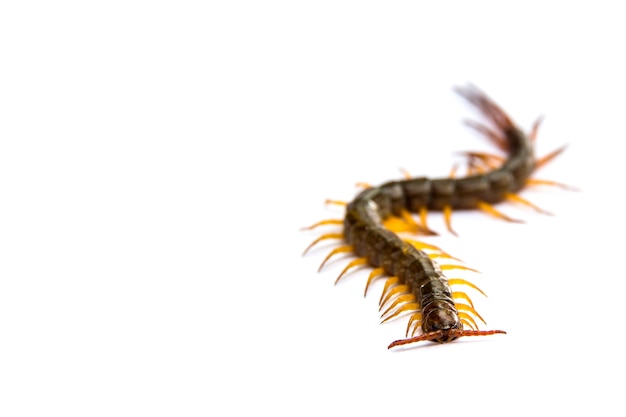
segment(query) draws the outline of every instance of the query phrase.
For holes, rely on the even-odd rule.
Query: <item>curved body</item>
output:
[[[337,253],[351,252],[357,256],[344,270],[337,280],[351,267],[367,264],[374,267],[367,284],[380,275],[389,275],[381,299],[381,310],[388,301],[392,305],[382,314],[386,321],[403,313],[412,312],[407,331],[407,338],[393,342],[390,347],[426,340],[447,342],[463,336],[480,336],[506,332],[499,330],[478,331],[474,317],[483,320],[474,309],[471,300],[465,293],[452,290],[451,284],[467,285],[479,289],[463,279],[447,279],[442,269],[470,269],[456,265],[440,266],[432,259],[436,256],[422,249],[430,245],[401,238],[385,226],[385,220],[393,217],[408,218],[408,212],[419,213],[424,223],[422,230],[428,230],[424,222],[427,210],[440,210],[444,212],[450,231],[449,218],[452,210],[481,209],[509,221],[513,220],[495,210],[491,205],[509,199],[540,209],[515,194],[527,184],[532,173],[563,150],[558,150],[539,160],[535,159],[533,143],[538,123],[529,136],[522,132],[500,108],[480,91],[470,86],[456,90],[484,114],[493,127],[488,127],[474,123],[469,124],[485,135],[507,154],[505,158],[480,153],[468,154],[484,162],[480,168],[472,169],[472,175],[460,178],[443,178],[439,179],[417,178],[388,182],[376,187],[365,188],[352,202],[347,204],[344,220],[325,220],[311,227],[327,224],[343,224],[343,234],[332,233],[321,236],[307,248],[324,239],[343,239],[347,245],[334,249],[321,264]],[[549,181],[536,180],[540,183],[558,185]],[[413,337],[419,326],[422,335]],[[465,299],[467,304],[458,300]]]
[[[521,190],[534,169],[535,163],[531,141],[496,105],[477,91],[470,90],[460,92],[480,108],[500,130],[499,136],[505,138],[509,152],[507,159],[500,167],[486,173],[457,179],[453,178],[434,179],[420,178],[388,182],[378,187],[372,187],[361,192],[347,207],[344,223],[344,240],[353,247],[356,256],[366,258],[369,265],[383,268],[388,276],[397,277],[400,285],[407,285],[409,293],[414,295],[421,313],[421,325],[423,334],[444,331],[443,335],[435,340],[442,342],[454,339],[445,332],[464,329],[447,279],[437,264],[424,252],[415,248],[384,227],[382,222],[389,216],[400,216],[403,210],[419,213],[423,209],[442,210],[447,206],[453,209],[476,209],[481,202],[492,204],[500,202],[508,195]]]

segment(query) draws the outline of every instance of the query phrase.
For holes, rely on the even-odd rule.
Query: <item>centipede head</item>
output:
[[[463,331],[463,325],[456,310],[452,309],[445,305],[438,308],[428,309],[429,310],[422,320],[422,328],[425,334],[430,334],[434,337],[425,340],[431,340],[435,342],[442,343],[450,342],[458,337],[457,331]]]
[[[471,330],[464,330],[462,322],[457,311],[444,301],[435,301],[422,311],[426,310],[422,319],[422,334],[418,336],[405,339],[397,340],[391,343],[388,348],[424,341],[430,341],[440,343],[447,343],[461,337],[470,336],[484,336],[496,334],[507,334],[502,330],[489,330],[485,331]]]

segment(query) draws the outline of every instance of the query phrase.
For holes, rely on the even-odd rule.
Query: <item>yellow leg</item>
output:
[[[382,303],[379,310],[383,308],[388,301],[393,297],[402,294],[406,293],[410,290],[409,289],[408,285],[400,285],[396,286],[390,290],[384,299]]]
[[[411,311],[415,311],[419,309],[419,305],[416,303],[408,303],[403,305],[399,308],[392,314],[383,320],[382,319],[381,324],[386,322],[396,317],[405,312]]]
[[[474,284],[464,279],[458,278],[453,278],[448,280],[449,285],[463,285],[468,286],[476,290],[482,294],[483,296],[487,297],[487,295],[478,287]]]
[[[385,283],[381,296],[379,300],[379,307],[383,308],[382,307],[382,301],[386,295],[389,290],[389,289],[393,287],[399,283],[399,277],[395,276],[388,278],[386,282]]]
[[[428,227],[427,222],[427,215],[428,211],[426,207],[421,207],[419,212],[420,220],[421,223],[425,229],[430,230]]]
[[[341,253],[346,253],[353,252],[353,246],[349,245],[347,246],[343,246],[336,248],[329,253],[323,261],[320,266],[317,272],[321,271],[321,270],[328,260],[335,255]]]
[[[529,137],[532,142],[535,142],[537,137],[538,131],[540,125],[543,120],[543,118],[541,115],[534,123],[530,132]]]
[[[312,225],[307,227],[304,227],[300,230],[311,230],[324,225],[342,225],[344,220],[340,219],[327,219],[318,222]]]
[[[479,202],[478,204],[478,208],[483,211],[489,214],[509,222],[519,223],[523,223],[523,221],[521,220],[516,219],[512,218],[497,210],[491,205],[485,202]]]
[[[531,208],[540,213],[548,215],[553,215],[553,214],[545,210],[544,210],[525,199],[516,194],[512,193],[508,193],[506,194],[505,195],[506,199],[515,202],[522,204]]]
[[[356,185],[356,187],[366,189],[371,188],[372,186],[371,184],[364,182],[357,182]]]
[[[344,201],[330,199],[326,199],[325,202],[325,204],[330,204],[343,206],[347,206],[348,203]]]
[[[391,312],[392,310],[402,303],[413,302],[417,302],[415,295],[411,293],[407,293],[399,296],[394,301],[381,315],[381,319]]]
[[[319,237],[310,244],[304,251],[302,255],[304,256],[311,248],[321,241],[331,239],[343,239],[344,237],[343,233],[328,233],[330,234],[325,234]]]
[[[482,317],[477,313],[475,309],[470,306],[466,304],[460,303],[455,303],[455,308],[456,306],[457,310],[467,312],[472,314],[479,318],[486,326],[486,323]]]
[[[539,169],[544,166],[551,161],[556,157],[562,153],[567,147],[567,145],[565,145],[561,147],[540,158],[536,161],[534,171],[538,170]]]
[[[366,265],[367,263],[367,259],[365,258],[357,258],[350,262],[343,270],[338,277],[335,282],[335,286],[339,281],[349,269],[359,266]]]
[[[525,185],[529,185],[531,186],[536,185],[540,185],[555,186],[566,190],[573,191],[579,191],[580,189],[576,187],[569,185],[561,183],[555,181],[539,179],[533,178],[529,178],[531,179],[526,180]]]
[[[444,218],[446,226],[449,232],[456,236],[458,236],[456,232],[452,229],[451,224],[452,207],[449,205],[445,205],[443,209]]]
[[[474,319],[468,314],[464,312],[461,311],[457,313],[459,317],[463,323],[469,325],[467,326],[473,329],[471,330],[478,330],[478,327]]]
[[[466,293],[459,291],[454,291],[456,292],[452,292],[452,295],[453,299],[463,299],[467,301],[472,308],[474,307],[473,303],[471,299]]]
[[[385,272],[383,268],[376,268],[371,272],[369,276],[365,287],[364,296],[365,297],[367,293],[369,287],[372,281],[384,275]]]
[[[440,265],[441,270],[444,271],[457,269],[462,270],[472,271],[473,272],[480,273],[479,271],[462,265],[450,264],[446,264],[444,265]]]
[[[413,336],[421,324],[421,319],[422,317],[421,312],[418,311],[411,316],[408,322],[406,330],[406,334],[405,337],[408,337],[410,331],[413,324],[412,336]]]
[[[440,248],[434,245],[419,241],[411,239],[405,238],[404,241],[410,244],[419,250],[425,250],[423,249],[435,251],[443,255],[443,257],[459,260],[457,258],[453,257],[446,252],[444,251]]]

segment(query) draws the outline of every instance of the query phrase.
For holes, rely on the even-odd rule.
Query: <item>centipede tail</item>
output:
[[[468,294],[462,290],[462,286],[485,295],[476,285],[462,278],[449,278],[444,274],[454,270],[477,271],[463,265],[448,262],[456,259],[436,246],[420,241],[401,237],[396,233],[407,232],[424,235],[436,234],[426,225],[427,213],[433,210],[443,212],[447,228],[452,233],[451,219],[453,210],[480,210],[509,222],[520,222],[496,209],[493,205],[506,200],[527,206],[541,213],[549,214],[517,194],[528,184],[563,186],[559,183],[529,178],[533,173],[562,153],[565,148],[560,148],[539,159],[535,159],[533,146],[541,119],[535,122],[529,135],[525,134],[500,107],[474,86],[457,88],[458,93],[481,111],[491,126],[469,121],[467,125],[484,135],[505,156],[476,152],[465,152],[468,162],[468,176],[457,177],[458,171],[456,166],[447,178],[431,179],[424,177],[413,178],[404,170],[404,179],[385,183],[379,186],[359,183],[362,189],[349,204],[331,199],[326,202],[345,206],[345,218],[322,220],[306,228],[310,230],[325,226],[343,225],[342,233],[334,232],[322,234],[305,249],[304,254],[321,241],[338,240],[342,244],[329,252],[320,266],[320,270],[335,255],[348,253],[355,256],[339,275],[336,283],[349,271],[368,265],[373,268],[366,282],[364,296],[374,280],[387,277],[379,302],[382,323],[407,315],[409,319],[406,329],[406,338],[392,342],[389,348],[425,341],[446,343],[461,337],[506,334],[504,330],[478,330],[478,322],[485,323]],[[418,214],[419,221],[415,220],[411,213]],[[440,265],[435,260],[446,262]]]

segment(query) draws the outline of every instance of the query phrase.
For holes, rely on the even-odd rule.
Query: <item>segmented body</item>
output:
[[[527,136],[517,128],[512,126],[504,133],[510,146],[510,155],[501,167],[480,175],[474,175],[461,178],[443,178],[439,179],[417,178],[400,181],[391,181],[378,187],[381,191],[378,195],[379,200],[385,199],[384,204],[380,204],[380,215],[384,217],[390,214],[399,215],[402,209],[418,213],[424,208],[440,211],[447,206],[453,209],[476,209],[482,203],[494,204],[503,201],[507,195],[520,191],[534,169],[534,160],[531,143]]]
[[[493,209],[490,205],[514,197],[518,201],[529,204],[514,194],[523,188],[536,168],[555,156],[560,150],[539,161],[535,159],[533,150],[534,130],[530,136],[522,132],[500,108],[477,89],[469,87],[458,90],[461,95],[480,109],[493,125],[495,130],[479,125],[474,125],[508,154],[497,167],[462,178],[445,178],[439,179],[417,178],[388,182],[379,186],[366,188],[346,207],[342,235],[327,234],[315,241],[311,246],[326,238],[343,238],[346,245],[331,252],[324,262],[336,253],[351,252],[358,256],[342,273],[354,265],[367,264],[376,268],[368,281],[368,285],[377,273],[383,272],[390,277],[384,290],[381,307],[388,301],[395,301],[385,314],[390,318],[405,312],[413,312],[407,331],[407,336],[412,325],[421,327],[422,335],[393,342],[390,347],[423,340],[446,342],[462,336],[473,336],[505,333],[500,330],[478,331],[472,316],[482,319],[475,311],[468,296],[460,292],[470,305],[459,303],[455,298],[455,294],[441,268],[426,251],[421,250],[385,227],[385,219],[405,216],[407,211],[424,215],[427,210],[442,210],[449,216],[451,210],[480,208],[510,220]],[[318,224],[334,223],[339,221],[327,220]],[[464,330],[464,324],[472,329]]]

